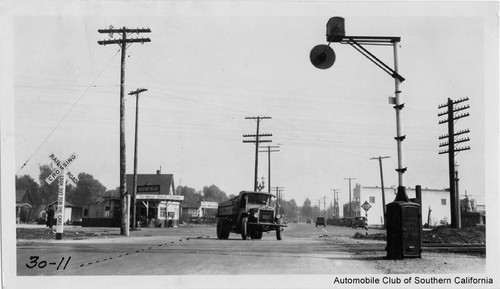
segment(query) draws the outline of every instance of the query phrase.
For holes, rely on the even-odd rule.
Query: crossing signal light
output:
[[[310,60],[313,65],[317,68],[322,69],[327,69],[331,67],[334,63],[336,58],[335,52],[333,50],[330,46],[323,44],[321,44],[316,46],[311,50],[310,55]]]

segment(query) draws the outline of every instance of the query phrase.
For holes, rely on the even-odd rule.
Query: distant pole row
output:
[[[268,185],[267,183],[268,188],[268,192],[271,193],[271,152],[278,152],[281,150],[278,150],[279,146],[272,146],[268,145],[268,146],[259,147],[262,149],[258,152],[267,152],[268,154]]]
[[[344,180],[348,180],[349,182],[349,207],[348,205],[349,209],[349,218],[352,218],[352,205],[351,194],[352,196],[351,189],[351,180],[356,180],[356,178],[352,178],[351,177],[347,178],[344,178]]]

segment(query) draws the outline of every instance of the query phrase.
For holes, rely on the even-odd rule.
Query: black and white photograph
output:
[[[313,1],[194,0],[38,1],[0,1],[0,88],[1,288],[459,288],[500,288],[499,155],[499,3],[495,1]]]

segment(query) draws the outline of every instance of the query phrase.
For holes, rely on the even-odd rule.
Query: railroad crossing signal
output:
[[[46,183],[50,185],[55,179],[65,172],[68,167],[72,164],[77,157],[76,153],[73,153],[70,157],[64,160],[59,159],[53,154],[49,155],[49,157],[53,162],[56,166],[56,168],[45,180]],[[76,184],[78,180],[71,172],[67,171],[66,173],[71,181],[72,181]]]
[[[366,201],[360,206],[366,211],[368,211],[372,206]]]
[[[58,203],[56,212],[57,216],[56,229],[56,239],[62,239],[63,227],[64,220],[65,200],[65,178],[68,174],[68,178],[76,184],[78,180],[72,173],[66,170],[74,161],[78,157],[74,152],[69,158],[65,159],[61,159],[57,158],[54,154],[49,155],[49,157],[56,166],[56,169],[46,178],[45,182],[48,184],[52,183],[56,179],[58,179],[58,196],[57,201]]]

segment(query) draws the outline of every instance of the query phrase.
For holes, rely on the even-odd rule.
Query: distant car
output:
[[[311,224],[311,220],[309,219],[307,219],[306,222],[306,224]]]
[[[366,218],[364,217],[355,217],[352,221],[352,226],[355,230],[357,227],[364,228],[366,225]]]
[[[325,218],[323,217],[317,217],[316,220],[316,228],[319,225],[323,225],[325,228],[326,226]]]

